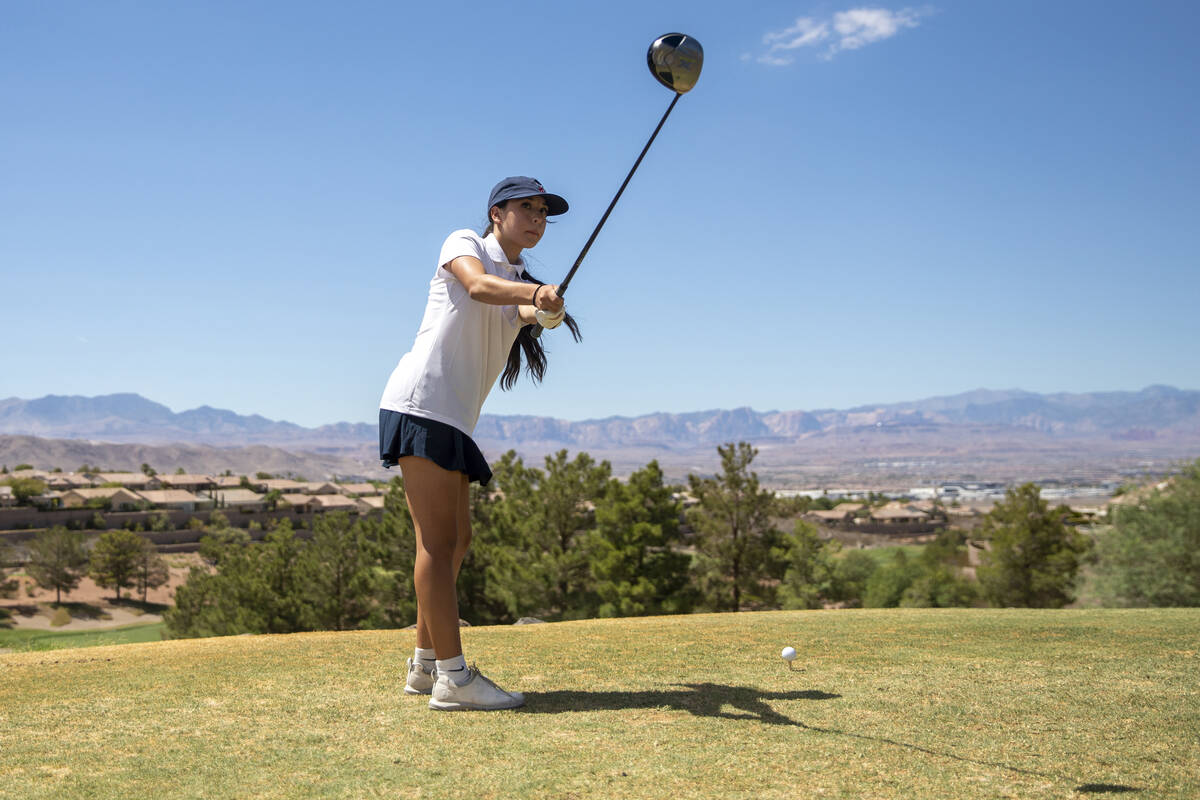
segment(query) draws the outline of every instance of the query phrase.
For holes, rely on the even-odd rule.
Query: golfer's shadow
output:
[[[1052,778],[1057,776],[1000,762],[973,758],[884,737],[810,725],[777,712],[768,702],[776,701],[819,700],[839,699],[841,695],[816,690],[775,692],[766,692],[756,688],[703,683],[679,684],[668,690],[590,692],[576,691],[527,692],[525,705],[517,713],[557,713],[590,711],[668,708],[685,711],[696,716],[741,720],[752,720],[764,723],[791,726],[814,733],[844,737],[893,746],[946,759],[1009,770],[1021,774]],[[1140,791],[1133,787],[1088,784],[1077,791],[1095,791],[1102,786],[1103,791]]]
[[[766,692],[756,688],[705,683],[675,685],[675,689],[636,691],[569,691],[527,692],[524,713],[559,713],[585,711],[669,708],[688,712],[696,716],[754,720],[770,724],[803,725],[776,711],[767,703],[775,701],[820,700],[839,699],[841,695],[813,690],[804,691]]]

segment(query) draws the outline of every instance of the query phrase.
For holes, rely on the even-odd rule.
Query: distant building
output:
[[[140,491],[144,489],[160,489],[162,484],[157,476],[149,476],[139,472],[106,472],[104,473],[90,473],[94,485],[107,484],[116,484],[135,491]]]
[[[331,482],[304,482],[302,490],[305,494],[312,495],[321,495],[338,494],[340,491],[340,486]]]
[[[122,487],[102,487],[73,489],[61,493],[61,505],[65,508],[84,508],[97,501],[104,501],[113,511],[134,510],[146,503],[146,499],[140,494]]]
[[[298,494],[303,493],[307,484],[289,479],[267,479],[263,480],[251,480],[252,485],[256,486],[260,491],[267,492],[277,491],[283,494]]]
[[[214,491],[211,495],[216,504],[217,508],[224,510],[234,510],[244,512],[257,512],[265,510],[266,506],[264,495],[243,488],[236,488],[219,491]]]
[[[173,475],[158,475],[162,489],[175,489],[194,493],[210,489],[217,488],[214,479],[208,475],[177,474]]]
[[[376,495],[378,496],[359,496],[356,501],[361,512],[368,513],[375,511],[383,510],[385,505],[385,497]]]
[[[917,524],[929,521],[930,514],[911,506],[898,503],[889,503],[883,507],[871,511],[870,518],[873,522],[892,524]]]
[[[360,508],[357,500],[338,494],[310,495],[307,505],[308,510],[312,512],[342,511],[355,512]]]
[[[342,484],[337,488],[343,494],[356,496],[360,498],[381,495],[383,494],[383,490],[370,483],[357,483],[353,484]]]
[[[76,473],[51,473],[43,480],[48,488],[60,491],[81,488],[90,488],[95,485],[92,479],[84,475]]]
[[[143,492],[140,494],[156,508],[193,512],[200,510],[211,509],[214,503],[211,498],[180,490],[152,490]]]

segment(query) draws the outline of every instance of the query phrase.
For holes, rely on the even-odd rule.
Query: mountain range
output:
[[[1032,470],[1093,472],[1104,467],[1129,468],[1138,463],[1178,460],[1200,455],[1200,392],[1152,385],[1140,391],[1041,394],[1019,390],[977,390],[956,395],[838,410],[757,411],[744,408],[571,421],[547,417],[482,415],[474,436],[489,458],[511,448],[529,458],[564,448],[611,460],[617,473],[657,459],[669,474],[712,467],[716,444],[746,440],[761,449],[756,465],[776,476],[791,474],[797,479],[844,477],[917,476],[955,471],[994,477],[998,472],[1024,476]],[[376,425],[341,422],[313,428],[205,406],[180,412],[132,393],[97,397],[65,396],[0,400],[0,435],[20,438],[27,453],[30,437],[118,444],[193,446],[191,452],[256,446],[315,456],[313,471],[372,473]],[[0,458],[15,459],[0,446]]]

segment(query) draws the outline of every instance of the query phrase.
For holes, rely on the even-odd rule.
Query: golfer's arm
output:
[[[446,266],[467,291],[471,299],[493,305],[516,305],[523,321],[525,321],[525,311],[529,311],[529,322],[533,321],[532,303],[538,284],[509,280],[487,273],[479,259],[471,256],[461,256],[453,260]]]
[[[522,304],[517,307],[520,320],[523,325],[537,324],[536,309],[533,305],[526,305]]]

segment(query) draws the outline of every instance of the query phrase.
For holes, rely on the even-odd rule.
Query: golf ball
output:
[[[782,649],[781,656],[785,661],[792,661],[797,657],[797,653],[794,647],[788,646]]]

